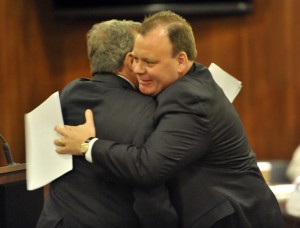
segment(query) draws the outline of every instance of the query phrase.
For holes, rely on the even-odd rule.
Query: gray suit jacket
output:
[[[117,227],[124,228],[147,227],[142,225],[147,223],[148,216],[154,216],[139,209],[139,203],[143,201],[144,194],[137,189],[137,201],[134,199],[133,190],[131,186],[108,176],[102,176],[102,171],[94,165],[86,161],[84,157],[73,156],[73,170],[60,178],[51,183],[50,188],[49,195],[45,202],[44,208],[40,217],[37,227],[101,227],[106,228]],[[116,140],[126,143],[142,144],[152,130],[153,118],[153,114],[157,105],[152,98],[139,93],[125,80],[113,74],[107,73],[102,74],[97,74],[91,79],[81,79],[73,81],[64,88],[61,94],[61,102],[64,120],[66,125],[78,125],[85,122],[84,112],[88,108],[93,110],[96,128],[97,137],[104,139]],[[169,203],[169,195],[162,186],[162,191],[159,190],[158,196],[165,196],[164,201]],[[174,216],[174,209],[168,204],[164,206],[171,207],[170,212]],[[136,208],[138,217],[134,210],[134,203],[137,202]],[[149,209],[154,204],[149,203]],[[168,207],[167,212],[163,209],[165,213],[169,214]],[[160,217],[156,217],[158,222]]]
[[[155,130],[142,147],[119,144],[106,140],[101,140],[94,145],[93,152],[94,162],[108,170],[110,174],[137,185],[154,186],[164,182],[170,179],[172,188],[170,189],[173,202],[179,214],[180,222],[180,227],[209,227],[226,216],[232,215],[236,218],[229,227],[282,227],[281,213],[276,198],[265,182],[257,166],[255,155],[249,145],[246,134],[238,115],[232,105],[228,100],[220,87],[216,84],[207,68],[199,64],[195,63],[187,75],[182,78],[159,94],[156,99],[158,104],[154,118]]]

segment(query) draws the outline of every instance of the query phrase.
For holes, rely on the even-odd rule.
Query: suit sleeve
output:
[[[99,140],[94,144],[92,153],[93,161],[96,166],[100,166],[107,170],[112,175],[118,178],[126,181],[138,186],[157,186],[164,183],[173,177],[190,164],[194,162],[206,153],[210,144],[210,140],[208,132],[209,125],[207,119],[207,115],[201,103],[186,94],[177,94],[177,96],[169,95],[174,99],[161,99],[155,119],[157,120],[155,129],[153,132],[142,146],[138,146],[130,144],[122,144],[107,140]],[[179,95],[185,99],[177,99]]]

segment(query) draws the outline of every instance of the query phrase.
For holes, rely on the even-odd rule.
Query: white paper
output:
[[[55,92],[46,100],[35,109],[29,113],[25,114],[25,130],[26,152],[26,168],[27,190],[33,190],[44,186],[48,184],[52,181],[71,170],[73,169],[72,160],[72,155],[68,154],[59,154],[54,151],[56,150],[53,140],[60,137],[58,133],[56,133],[54,129],[55,125],[64,125],[59,97],[59,93]]]
[[[208,69],[209,69],[213,77],[216,82],[223,90],[225,94],[231,103],[232,103],[240,91],[242,87],[242,82],[238,80],[219,67],[219,66],[214,63],[211,63]]]
[[[279,202],[284,201],[286,201],[296,189],[296,185],[294,184],[283,184],[279,185],[273,185],[269,186],[272,191]]]

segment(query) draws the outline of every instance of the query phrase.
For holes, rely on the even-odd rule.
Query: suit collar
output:
[[[128,89],[135,90],[135,88],[126,80],[124,78],[117,75],[113,73],[95,73],[93,76],[92,81],[99,82],[107,82],[121,86]]]

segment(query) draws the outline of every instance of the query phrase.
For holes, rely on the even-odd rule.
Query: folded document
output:
[[[25,114],[25,130],[26,152],[26,168],[27,190],[33,190],[45,186],[55,179],[69,171],[72,170],[72,156],[69,154],[59,154],[55,152],[56,147],[53,142],[56,138],[60,137],[54,130],[55,125],[59,125],[63,126],[64,124],[58,92],[55,92],[46,100],[35,109],[29,113]]]
[[[215,63],[211,63],[208,69],[209,69],[213,77],[216,82],[223,90],[230,102],[233,102],[236,97],[240,91],[242,87],[242,83],[231,75],[226,72],[217,65]]]

